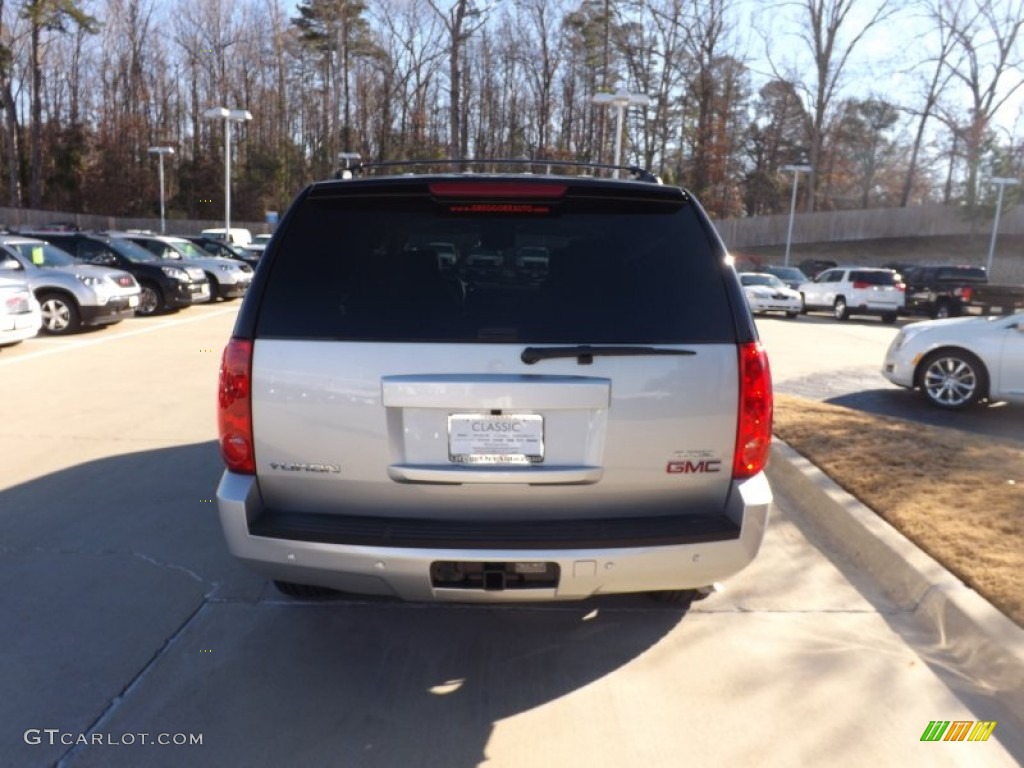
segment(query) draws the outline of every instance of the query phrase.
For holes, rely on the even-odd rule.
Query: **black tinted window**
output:
[[[970,282],[987,282],[987,274],[985,269],[981,267],[947,267],[938,269],[938,278],[942,280],[946,280]]]
[[[851,272],[850,281],[857,283],[866,283],[870,285],[889,286],[896,284],[896,274],[889,271],[877,271],[855,270]]]
[[[554,342],[730,342],[736,335],[724,282],[726,268],[714,253],[694,210],[680,202],[630,201],[564,201],[551,213],[536,215],[459,214],[440,207],[424,196],[380,199],[306,199],[281,234],[259,313],[258,336],[376,340]]]

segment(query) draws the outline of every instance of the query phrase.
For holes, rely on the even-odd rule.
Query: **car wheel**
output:
[[[143,316],[151,316],[160,312],[164,307],[164,302],[161,294],[159,288],[149,283],[142,283],[139,304],[136,310],[137,314]]]
[[[787,311],[785,314],[787,318],[792,319],[796,318],[801,313],[794,311]]]
[[[886,313],[881,316],[882,322],[888,324],[892,324],[896,322],[898,317],[898,313]]]
[[[212,274],[207,273],[207,277],[209,282],[210,298],[209,304],[217,302],[220,297],[220,293],[219,284]]]
[[[920,384],[923,394],[934,405],[948,409],[961,409],[977,403],[987,393],[988,383],[987,373],[981,361],[973,354],[960,350],[940,350],[926,357],[921,365]]]
[[[81,322],[81,316],[76,302],[68,297],[58,293],[47,293],[39,297],[43,324],[43,330],[50,334],[56,335],[74,332],[79,329]]]
[[[837,297],[834,302],[833,311],[834,316],[837,320],[844,321],[849,319],[850,315],[848,307],[844,297]]]
[[[942,319],[951,317],[951,311],[949,303],[946,301],[942,301],[937,303],[932,313],[932,317],[938,319]]]
[[[279,592],[289,597],[306,599],[334,597],[343,594],[337,590],[320,586],[301,584],[283,581],[275,580],[274,585]]]

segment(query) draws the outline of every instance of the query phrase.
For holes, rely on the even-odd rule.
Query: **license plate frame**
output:
[[[544,420],[541,414],[508,414],[450,413],[448,417],[448,444],[449,462],[462,465],[530,466],[542,463],[544,459]]]

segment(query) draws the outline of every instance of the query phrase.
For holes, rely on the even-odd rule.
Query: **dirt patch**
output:
[[[1024,628],[1024,452],[1018,444],[888,417],[882,417],[798,397],[776,394],[775,433],[843,487]]]

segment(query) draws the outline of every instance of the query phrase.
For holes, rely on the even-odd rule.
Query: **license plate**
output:
[[[135,295],[128,297],[128,307],[137,307],[139,304],[139,297]]]
[[[1003,312],[1003,307],[999,306],[991,306],[990,309],[991,314],[1002,314]]]
[[[499,464],[528,465],[542,462],[544,454],[543,431],[543,416],[536,414],[512,415],[452,414],[448,418],[449,444],[449,460],[455,463],[466,464]]]

